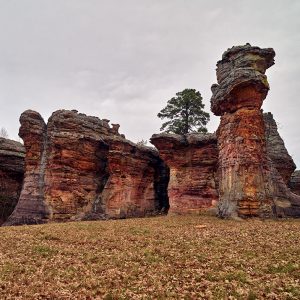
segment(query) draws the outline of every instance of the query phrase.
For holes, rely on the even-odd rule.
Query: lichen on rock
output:
[[[267,148],[265,124],[261,106],[267,94],[269,87],[265,73],[266,69],[273,65],[275,53],[272,48],[262,49],[248,45],[229,48],[223,55],[222,60],[217,63],[217,77],[218,83],[212,86],[211,108],[214,114],[221,115],[221,121],[217,132],[219,156],[218,162],[219,166],[219,200],[218,213],[220,217],[239,217],[258,216],[262,217],[283,216],[293,216],[300,215],[300,198],[290,192],[285,183],[288,176],[286,171],[282,172],[282,167],[277,163],[273,163]]]

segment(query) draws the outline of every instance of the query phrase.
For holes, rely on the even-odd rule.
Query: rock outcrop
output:
[[[296,166],[292,158],[289,154],[286,148],[283,140],[279,134],[276,122],[273,117],[272,113],[268,112],[263,114],[265,129],[266,144],[267,152],[273,163],[275,167],[278,171],[286,184],[288,183],[290,179],[292,174],[295,170]]]
[[[162,208],[164,200],[157,191],[165,178],[161,179],[161,161],[158,157],[158,153],[146,147],[141,148],[127,140],[118,133],[119,125],[115,123],[111,129],[108,120],[102,120],[72,111],[60,110],[53,113],[46,124],[38,113],[30,110],[24,112],[20,118],[20,135],[23,139],[26,150],[24,184],[18,204],[13,213],[5,224],[9,225],[42,223],[52,221],[59,221],[93,219],[98,219],[110,217],[116,218],[132,216],[141,216],[155,211]]]
[[[300,170],[296,170],[292,175],[289,181],[288,185],[292,192],[298,195],[300,195]]]
[[[32,224],[43,223],[49,216],[50,212],[47,204],[45,201],[45,186],[44,181],[46,164],[47,148],[48,145],[47,140],[47,130],[46,125],[40,114],[34,111],[27,111],[21,115],[20,120],[21,125],[19,135],[23,140],[26,151],[25,162],[25,169],[24,180],[20,198],[16,207],[12,214],[8,219],[4,225]]]
[[[161,133],[163,134],[156,134],[151,137],[151,143],[155,145],[158,150],[161,157],[170,169],[170,179],[168,187],[168,192],[170,208],[169,212],[172,213],[182,214],[203,211],[216,205],[218,198],[216,183],[216,174],[218,154],[216,136],[213,134],[192,134],[184,135]]]
[[[0,138],[0,226],[7,219],[14,209],[18,201],[22,186],[24,171],[24,163],[25,151],[24,147],[21,143],[11,140],[3,138]]]
[[[168,209],[167,189],[168,179],[168,173],[164,165],[158,156],[157,151],[148,147],[143,146],[139,146],[119,136],[112,136],[105,139],[109,146],[108,161],[108,169],[109,177],[105,186],[101,197],[105,212],[109,217],[118,218],[144,216],[159,211]]]
[[[222,217],[236,217],[259,216],[264,217],[289,215],[293,216],[300,215],[300,198],[290,192],[280,174],[276,169],[268,155],[265,136],[265,126],[261,106],[269,90],[268,82],[265,73],[266,69],[273,65],[275,53],[272,48],[262,49],[248,45],[229,48],[223,55],[222,60],[217,63],[217,77],[218,83],[212,86],[211,108],[213,113],[221,116],[221,121],[217,132],[219,153],[219,197],[218,214]]]

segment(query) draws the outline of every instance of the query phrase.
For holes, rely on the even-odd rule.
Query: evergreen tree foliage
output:
[[[162,119],[168,119],[168,121],[164,122],[159,130],[171,133],[182,134],[186,134],[192,132],[200,132],[204,133],[207,132],[206,125],[210,118],[209,114],[203,110],[204,106],[200,92],[193,89],[186,89],[182,91],[177,93],[176,92],[176,96],[167,101],[167,106],[160,111],[157,116]]]

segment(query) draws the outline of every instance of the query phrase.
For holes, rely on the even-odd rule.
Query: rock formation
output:
[[[46,158],[47,146],[47,138],[46,125],[39,113],[32,111],[27,111],[21,115],[20,120],[21,125],[19,135],[23,140],[26,151],[25,162],[25,168],[24,181],[19,201],[14,211],[5,224],[5,225],[22,224],[34,224],[42,222],[48,218],[49,212],[48,208],[45,202],[44,191],[44,182]]]
[[[19,197],[22,186],[24,170],[24,163],[25,151],[24,147],[21,143],[4,138],[0,138],[0,226],[12,212],[16,205]]]
[[[24,112],[20,118],[20,135],[23,139],[26,150],[25,167],[26,165],[24,184],[18,204],[5,225],[32,224],[54,221],[93,219],[112,217],[124,217],[137,215],[141,216],[160,208],[164,200],[157,194],[156,179],[161,186],[160,172],[162,163],[156,152],[146,147],[140,148],[127,140],[118,133],[119,125],[115,124],[110,128],[108,120],[102,120],[72,111],[60,110],[53,113],[46,124],[38,113],[30,110]]]
[[[289,181],[288,185],[292,192],[298,195],[300,195],[300,170],[296,170],[292,175]]]
[[[265,73],[266,69],[273,65],[275,53],[272,48],[262,49],[248,45],[229,48],[223,55],[222,60],[217,63],[217,77],[218,83],[212,86],[211,108],[213,113],[221,116],[221,121],[217,132],[219,153],[219,199],[218,212],[220,217],[234,217],[259,216],[264,217],[290,215],[300,215],[300,199],[291,193],[279,173],[274,166],[267,152],[263,114],[260,108],[269,90],[268,82]]]
[[[296,168],[296,166],[292,158],[289,154],[285,146],[283,141],[278,132],[277,124],[273,117],[272,113],[268,112],[263,114],[265,129],[266,144],[267,152],[273,163],[275,167],[278,171],[286,184],[288,183],[290,179],[292,174]]]
[[[181,214],[201,211],[215,206],[218,199],[218,196],[215,179],[218,157],[216,136],[213,134],[189,134],[185,136],[176,134],[171,134],[164,133],[160,134],[156,134],[151,137],[151,143],[156,146],[162,159],[163,159],[170,169],[170,179],[168,187],[168,192],[170,208],[171,213]]]
[[[104,206],[106,215],[116,218],[120,218],[138,216],[144,216],[152,212],[168,209],[168,202],[166,193],[168,181],[168,174],[165,170],[166,168],[158,156],[157,151],[148,147],[143,146],[139,146],[119,136],[111,136],[105,139],[109,146],[108,161],[108,169],[109,177],[104,188],[102,195],[102,205]]]

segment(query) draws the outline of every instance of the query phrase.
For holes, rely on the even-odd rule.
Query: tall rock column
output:
[[[269,89],[267,78],[265,74],[266,69],[273,65],[275,53],[272,48],[262,49],[248,45],[229,48],[223,55],[222,60],[217,63],[217,77],[218,83],[212,86],[211,110],[216,115],[221,116],[221,121],[217,132],[219,153],[219,203],[218,212],[220,217],[236,217],[259,216],[264,217],[290,215],[295,216],[300,214],[300,198],[290,192],[268,154],[265,136],[265,127],[263,115],[261,108],[263,101],[266,97]]]
[[[48,219],[49,213],[49,208],[45,202],[45,187],[44,180],[47,155],[47,149],[48,145],[47,140],[47,127],[43,119],[39,113],[31,110],[28,110],[21,114],[20,121],[21,125],[19,133],[20,136],[23,140],[26,151],[25,162],[25,170],[23,186],[18,203],[13,212],[4,225],[32,224],[43,223]]]

